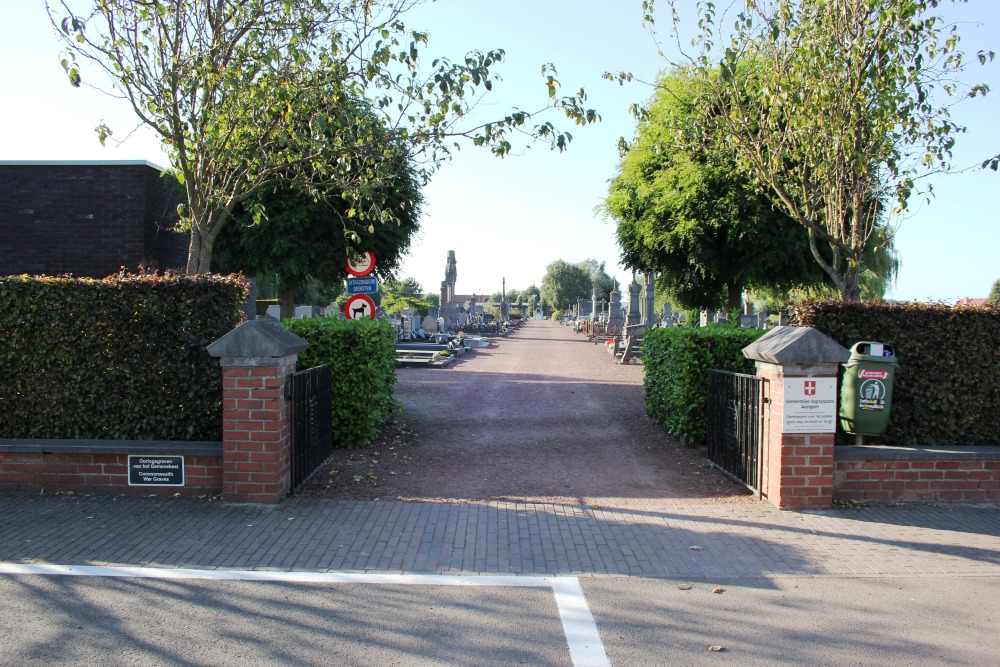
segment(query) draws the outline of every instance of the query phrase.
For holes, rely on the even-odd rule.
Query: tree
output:
[[[740,173],[727,147],[712,139],[699,125],[703,114],[694,101],[696,86],[684,72],[675,70],[658,78],[656,91],[641,116],[635,137],[624,154],[601,210],[618,222],[616,232],[624,264],[637,271],[659,273],[656,284],[676,308],[695,309],[739,308],[745,289],[779,288],[823,282],[823,274],[807,255],[808,238],[805,230],[787,215],[775,210],[769,198],[757,190],[749,179]]]
[[[387,279],[381,287],[379,304],[387,313],[399,313],[405,308],[412,308],[417,314],[426,315],[430,308],[434,306],[428,298],[422,295],[423,289],[419,282],[412,278],[408,277],[402,280],[392,279]]]
[[[590,298],[592,286],[590,275],[579,265],[570,264],[562,260],[558,260],[546,266],[546,273],[542,281],[540,292],[541,300],[547,307],[555,309],[567,309],[573,306],[579,298]]]
[[[502,156],[511,150],[510,134],[520,130],[563,151],[572,137],[546,121],[527,129],[537,113],[554,108],[578,125],[597,121],[596,112],[584,108],[585,92],[559,98],[555,68],[541,68],[549,98],[546,107],[533,113],[518,110],[485,124],[459,128],[461,119],[498,80],[493,68],[504,59],[504,51],[471,52],[460,63],[436,58],[425,71],[421,54],[429,41],[426,33],[405,28],[402,19],[418,0],[353,0],[347,3],[330,0],[148,0],[95,0],[87,15],[75,13],[64,0],[46,0],[47,11],[68,47],[62,63],[73,86],[83,83],[82,61],[106,73],[112,94],[130,103],[139,120],[160,135],[187,196],[181,217],[191,230],[187,272],[208,272],[217,237],[238,205],[281,182],[302,185],[318,198],[334,196],[346,202],[348,231],[393,224],[392,213],[369,193],[393,177],[391,146],[406,145],[408,154],[420,160],[424,179],[446,156],[461,136]],[[102,143],[112,131],[103,125],[97,129]],[[367,100],[367,110],[358,109],[357,100]]]
[[[857,299],[865,254],[873,244],[879,253],[876,231],[884,207],[894,200],[897,212],[903,212],[920,176],[949,166],[954,136],[964,130],[949,118],[948,104],[959,97],[985,95],[986,86],[959,87],[957,76],[965,66],[956,31],[931,13],[940,0],[748,0],[723,54],[714,54],[715,6],[708,2],[700,21],[702,51],[689,69],[700,84],[696,97],[708,132],[731,146],[741,169],[769,192],[775,204],[807,230],[811,254],[846,299]],[[978,53],[979,62],[993,59],[993,53]]]
[[[993,304],[1000,305],[1000,279],[999,279],[993,283],[993,284],[986,302]]]
[[[577,264],[591,278],[591,296],[596,291],[598,299],[607,299],[611,291],[617,288],[617,281],[608,274],[606,270],[606,262],[597,262],[599,261],[589,258]]]
[[[376,198],[397,223],[381,225],[376,232],[364,227],[351,238],[344,235],[345,220],[350,217],[349,202],[337,197],[313,198],[303,186],[277,184],[269,189],[261,190],[234,210],[231,223],[223,228],[215,244],[214,269],[225,272],[243,271],[252,275],[276,277],[279,284],[281,319],[293,317],[296,290],[309,281],[328,287],[340,287],[346,275],[345,265],[349,252],[372,251],[377,258],[374,276],[384,279],[390,278],[409,247],[412,236],[418,230],[422,199],[418,176],[400,149],[395,156],[396,172],[392,180],[384,180],[368,196]]]

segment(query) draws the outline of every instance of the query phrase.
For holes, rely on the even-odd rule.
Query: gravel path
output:
[[[467,353],[448,368],[399,368],[396,395],[403,408],[401,416],[371,448],[341,453],[295,495],[308,497],[450,501],[495,500],[573,504],[607,507],[647,506],[668,499],[711,499],[715,502],[740,502],[748,492],[708,466],[702,450],[686,449],[645,416],[642,393],[643,366],[618,364],[606,351],[563,325],[534,320],[519,331],[484,348]]]

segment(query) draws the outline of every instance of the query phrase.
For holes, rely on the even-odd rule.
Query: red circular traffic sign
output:
[[[347,319],[367,319],[371,320],[375,319],[375,305],[373,300],[365,294],[355,294],[348,299],[344,307],[344,312]]]
[[[357,277],[364,277],[370,274],[375,269],[375,257],[372,252],[368,251],[358,256],[353,258],[349,256],[347,260],[347,272],[351,275]]]

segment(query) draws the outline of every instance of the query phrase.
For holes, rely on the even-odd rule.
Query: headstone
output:
[[[305,306],[296,306],[294,312],[294,318],[297,319],[308,318],[312,316],[312,305],[307,305]]]
[[[280,306],[276,305],[267,306],[266,315],[280,321]]]
[[[437,320],[429,315],[422,318],[422,328],[429,333],[435,333],[438,331],[437,324]]]
[[[640,295],[642,288],[634,279],[629,286],[629,293],[630,297],[628,306],[627,325],[634,325],[639,324],[641,320],[640,305]]]
[[[609,311],[609,323],[612,325],[620,325],[623,320],[621,302],[620,300],[621,294],[619,290],[616,289],[611,291],[609,296],[610,300]]]
[[[652,274],[643,274],[642,292],[643,302],[641,323],[647,327],[652,327],[655,323],[655,311],[654,278]]]

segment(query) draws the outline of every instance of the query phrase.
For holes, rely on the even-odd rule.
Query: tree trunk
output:
[[[743,286],[740,284],[731,284],[727,286],[727,312],[731,313],[733,310],[742,309],[742,302]]]
[[[280,299],[279,303],[281,320],[289,319],[294,316],[295,304],[294,299],[295,285],[287,285],[282,283],[280,290]]]
[[[191,275],[199,273],[199,259],[201,255],[201,234],[198,228],[192,223],[190,232],[188,256],[186,268],[186,274]]]

